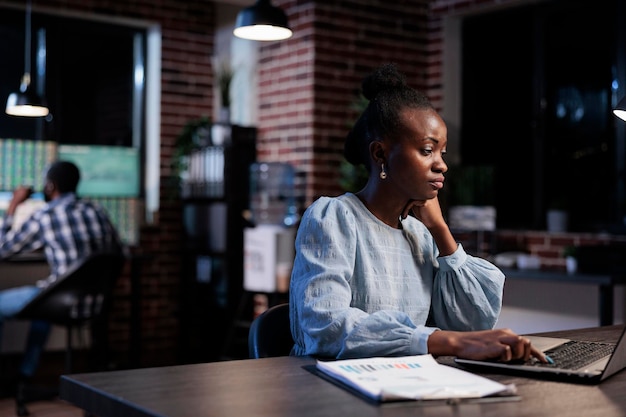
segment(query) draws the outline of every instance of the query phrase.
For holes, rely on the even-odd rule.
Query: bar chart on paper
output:
[[[416,355],[403,357],[384,357],[342,360],[334,361],[317,361],[317,369],[337,381],[376,401],[413,400],[426,400],[460,398],[479,398],[495,394],[508,392],[508,387],[495,381],[452,367],[440,364],[430,355]]]

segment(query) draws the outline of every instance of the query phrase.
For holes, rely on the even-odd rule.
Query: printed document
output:
[[[469,372],[456,368],[438,363],[431,354],[400,357],[382,357],[328,361],[317,361],[316,368],[325,374],[345,384],[372,399],[379,401],[408,400],[419,400],[479,398],[496,394],[501,395],[512,394],[511,387]]]

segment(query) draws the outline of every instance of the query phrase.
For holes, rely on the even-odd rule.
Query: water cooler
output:
[[[294,246],[296,227],[299,217],[294,181],[295,177],[294,168],[288,163],[253,163],[250,168],[250,219],[253,226],[244,230],[244,290],[253,293],[254,315],[259,314],[273,304],[277,297],[284,296],[288,293],[290,276],[295,253]]]

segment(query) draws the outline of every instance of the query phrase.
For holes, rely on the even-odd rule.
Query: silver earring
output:
[[[379,175],[380,179],[385,180],[387,177],[387,173],[386,173],[384,164],[385,163],[381,164],[381,171]]]

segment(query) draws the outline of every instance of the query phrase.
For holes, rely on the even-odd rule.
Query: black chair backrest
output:
[[[248,342],[249,358],[260,358],[282,356],[288,356],[294,344],[290,329],[289,308],[289,303],[274,305],[253,320],[249,331]]]
[[[96,253],[75,264],[55,281],[43,290],[20,311],[14,317],[20,319],[44,319],[52,323],[62,325],[77,323],[95,318],[107,312],[108,305],[117,280],[121,274],[125,261],[124,255],[115,253]]]

